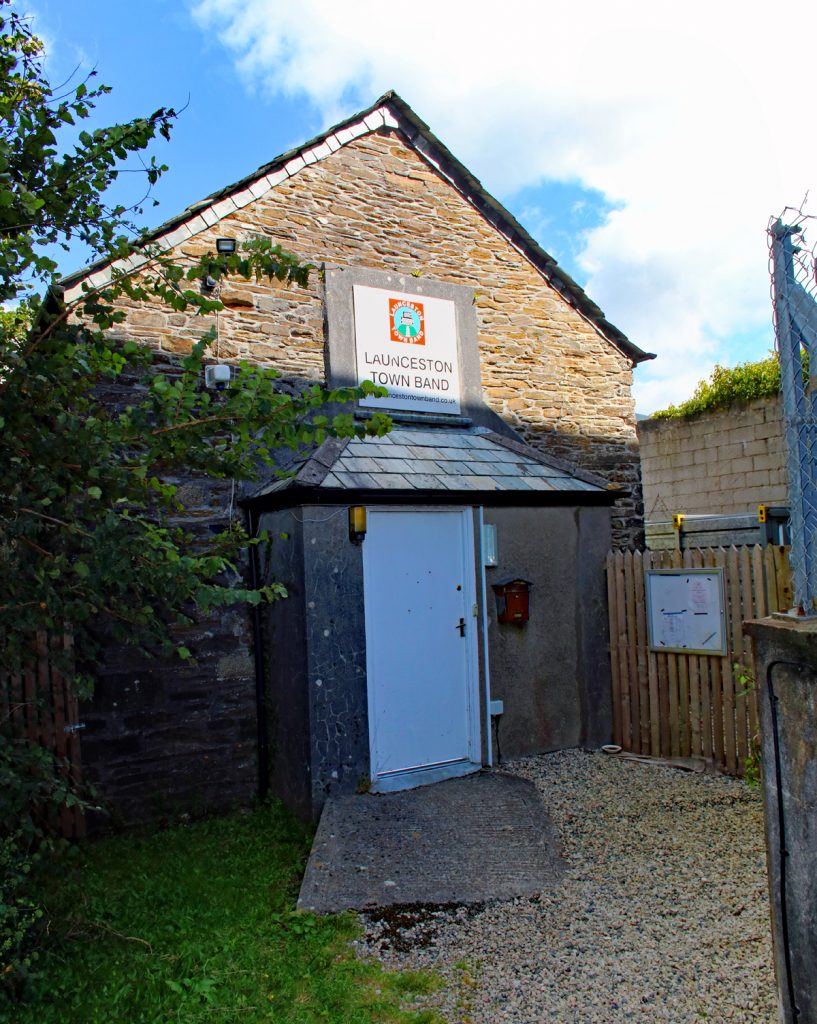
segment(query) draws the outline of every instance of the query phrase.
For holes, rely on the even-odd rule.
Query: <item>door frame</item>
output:
[[[482,768],[482,747],[481,702],[484,690],[480,684],[479,632],[485,637],[485,609],[478,590],[473,508],[469,506],[431,505],[422,506],[389,505],[367,507],[367,516],[371,522],[372,515],[442,513],[459,515],[462,525],[463,563],[465,568],[464,593],[466,620],[470,628],[466,628],[466,711],[468,719],[468,752],[466,758],[438,764],[403,769],[375,776],[375,750],[372,742],[371,723],[376,721],[375,687],[369,684],[372,679],[372,667],[368,639],[366,644],[367,702],[369,721],[369,763],[371,792],[387,792],[410,788],[468,774]],[[366,540],[363,540],[363,594],[366,637],[373,635],[372,611],[366,599],[373,568],[366,554]]]

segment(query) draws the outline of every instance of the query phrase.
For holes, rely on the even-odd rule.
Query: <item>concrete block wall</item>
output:
[[[641,421],[638,426],[641,459],[645,517],[648,522],[664,521],[674,513],[730,515],[753,511],[758,504],[788,505],[785,440],[783,434],[781,402],[776,398],[757,400],[725,410],[701,414],[689,419],[663,419]]]

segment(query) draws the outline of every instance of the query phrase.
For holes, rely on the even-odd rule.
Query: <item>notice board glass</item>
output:
[[[727,655],[723,568],[699,569],[645,570],[645,581],[648,627],[648,641],[650,650],[693,654]]]

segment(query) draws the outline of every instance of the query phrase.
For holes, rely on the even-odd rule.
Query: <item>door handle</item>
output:
[[[461,638],[465,636],[465,627],[466,629],[465,619],[461,617],[458,624],[455,627],[455,629],[459,630]]]

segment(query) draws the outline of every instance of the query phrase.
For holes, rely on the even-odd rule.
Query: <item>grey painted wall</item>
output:
[[[369,771],[362,557],[360,548],[348,540],[347,506],[305,507],[263,514],[260,525],[273,537],[264,561],[273,578],[285,584],[290,596],[270,607],[265,615],[264,642],[267,662],[268,715],[270,724],[272,792],[304,818],[317,818],[329,791],[352,792]]]
[[[329,791],[352,792],[369,774],[368,716],[362,550],[349,540],[347,507],[322,507],[303,508],[304,566],[306,597],[307,657],[310,693],[310,713],[312,729],[312,766],[311,795],[314,815],[320,810]]]
[[[611,714],[603,561],[610,544],[609,514],[605,508],[556,508],[546,509],[486,508],[484,522],[496,525],[499,565],[486,569],[491,697],[504,700],[504,713],[498,727],[503,758],[585,745],[595,746],[609,739]],[[530,619],[526,624],[498,624],[492,584],[512,576],[531,580]]]

